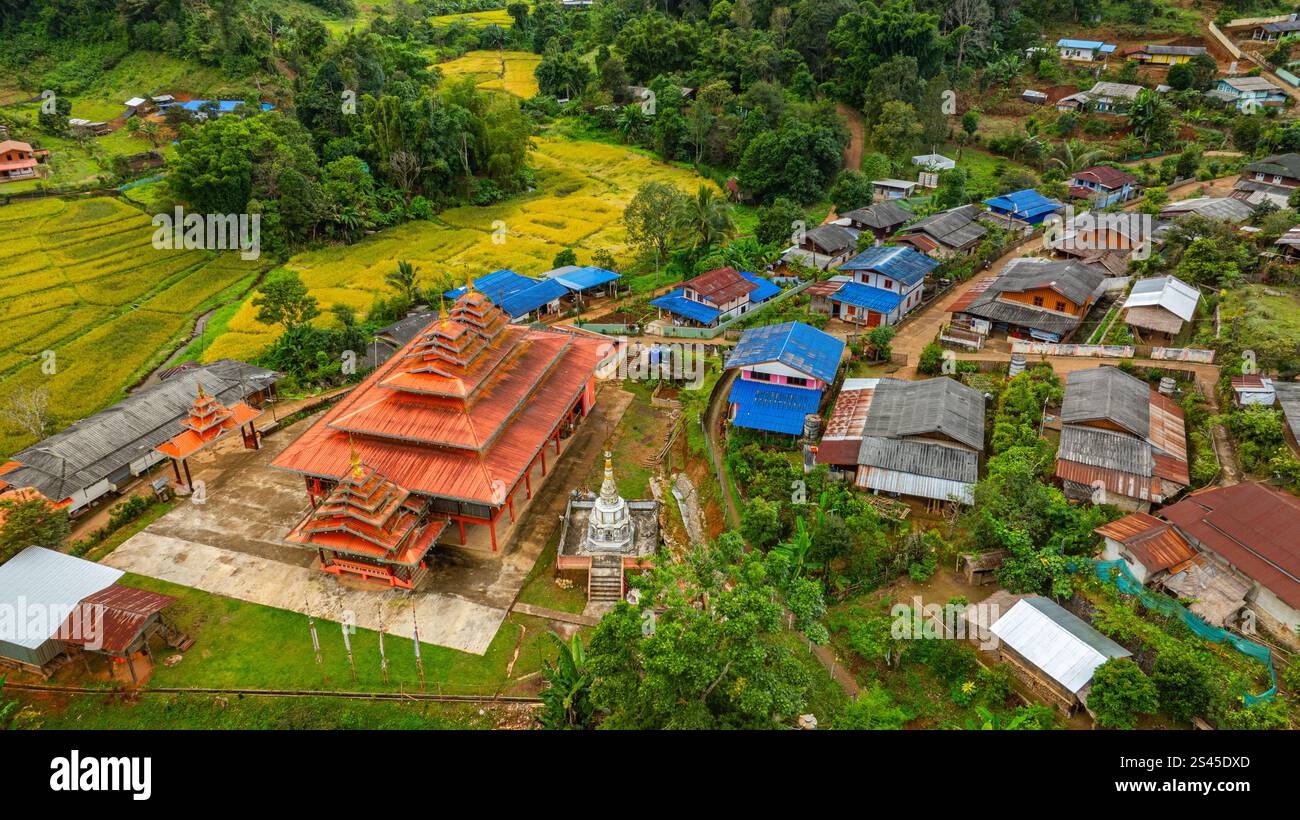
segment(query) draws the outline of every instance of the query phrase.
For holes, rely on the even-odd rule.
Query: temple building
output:
[[[596,337],[511,324],[505,312],[471,287],[446,309],[273,460],[272,466],[302,474],[313,506],[343,515],[336,492],[341,482],[356,483],[353,451],[358,455],[366,480],[383,483],[388,493],[409,494],[412,515],[426,515],[431,522],[419,539],[409,533],[396,554],[402,558],[354,555],[349,563],[368,563],[398,578],[395,566],[406,566],[422,540],[434,541],[426,530],[454,522],[456,535],[447,534],[447,543],[486,551],[490,548],[475,533],[486,529],[492,553],[498,550],[498,521],[504,513],[514,522],[516,493],[532,497],[532,471],[538,463],[544,477],[550,447],[553,461],[560,455],[561,440],[591,411],[595,400],[595,373],[607,343]],[[351,487],[346,493],[368,495],[372,488]],[[348,516],[356,506],[348,500]]]
[[[430,518],[428,498],[413,495],[364,465],[354,449],[352,469],[320,504],[312,509],[290,532],[285,540],[291,543],[306,545],[316,549],[322,571],[338,575],[349,573],[410,590],[417,583],[424,569],[424,558],[448,524],[446,518]]]
[[[177,484],[181,483],[183,469],[185,486],[192,490],[193,485],[187,460],[206,448],[231,430],[240,430],[246,449],[259,449],[258,435],[254,423],[262,412],[241,401],[227,407],[212,396],[207,394],[200,382],[189,416],[181,422],[182,430],[170,439],[159,444],[154,450],[172,459]]]
[[[606,452],[603,482],[598,495],[575,493],[570,498],[563,523],[556,566],[561,575],[586,576],[589,601],[617,601],[625,592],[625,571],[648,569],[659,542],[659,502],[655,500],[626,501],[620,494],[614,478],[611,453]]]

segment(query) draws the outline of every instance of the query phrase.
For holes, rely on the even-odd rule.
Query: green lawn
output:
[[[555,560],[561,531],[557,528],[533,567],[518,597],[519,602],[554,610],[572,613],[581,613],[586,607],[586,590],[579,583],[568,589],[556,585],[555,568]]]

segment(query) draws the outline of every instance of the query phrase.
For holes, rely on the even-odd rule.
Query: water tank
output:
[[[1159,384],[1158,391],[1161,395],[1171,396],[1175,391],[1175,380],[1171,377],[1162,377]]]

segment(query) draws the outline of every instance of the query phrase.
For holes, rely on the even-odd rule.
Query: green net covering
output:
[[[1121,592],[1138,597],[1146,608],[1157,611],[1168,616],[1177,616],[1196,635],[1214,643],[1231,643],[1236,650],[1265,664],[1269,671],[1272,687],[1262,695],[1243,694],[1244,704],[1249,707],[1261,702],[1271,701],[1277,693],[1277,679],[1269,648],[1235,635],[1222,628],[1212,626],[1193,614],[1179,602],[1165,595],[1151,591],[1136,579],[1122,560],[1093,562],[1097,577],[1103,581],[1114,584]]]

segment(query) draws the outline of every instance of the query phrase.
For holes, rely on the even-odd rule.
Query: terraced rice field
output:
[[[235,253],[219,255],[203,251],[154,250],[151,241],[154,230],[149,218],[138,210],[108,197],[68,201],[50,198],[0,207],[0,318],[0,401],[19,388],[44,383],[50,390],[50,412],[60,427],[93,413],[117,400],[192,329],[194,316],[219,301],[219,295],[252,283],[258,263],[241,261]],[[25,433],[0,426],[0,455],[7,455],[33,442]]]
[[[463,22],[471,28],[484,28],[490,25],[496,25],[502,28],[510,28],[513,24],[513,19],[505,8],[492,10],[469,12],[434,16],[428,19],[433,26],[447,26],[459,22]]]
[[[297,271],[324,308],[334,303],[348,304],[364,312],[379,293],[387,293],[382,277],[401,259],[415,263],[425,275],[448,272],[458,281],[504,267],[532,276],[549,269],[556,254],[565,247],[574,247],[581,265],[590,262],[595,251],[605,249],[621,261],[631,257],[621,219],[622,210],[641,184],[652,181],[665,182],[693,192],[703,178],[620,146],[542,136],[536,140],[531,162],[537,169],[538,188],[533,194],[491,207],[462,207],[442,212],[434,222],[414,222],[383,232],[347,248],[334,247],[298,254],[286,266]],[[204,360],[253,357],[274,338],[274,330],[258,323],[251,302],[244,303],[204,354]]]
[[[534,71],[541,60],[541,56],[530,52],[506,51],[471,51],[458,58],[438,65],[445,77],[473,76],[479,89],[505,91],[523,98],[530,98],[539,93]]]

